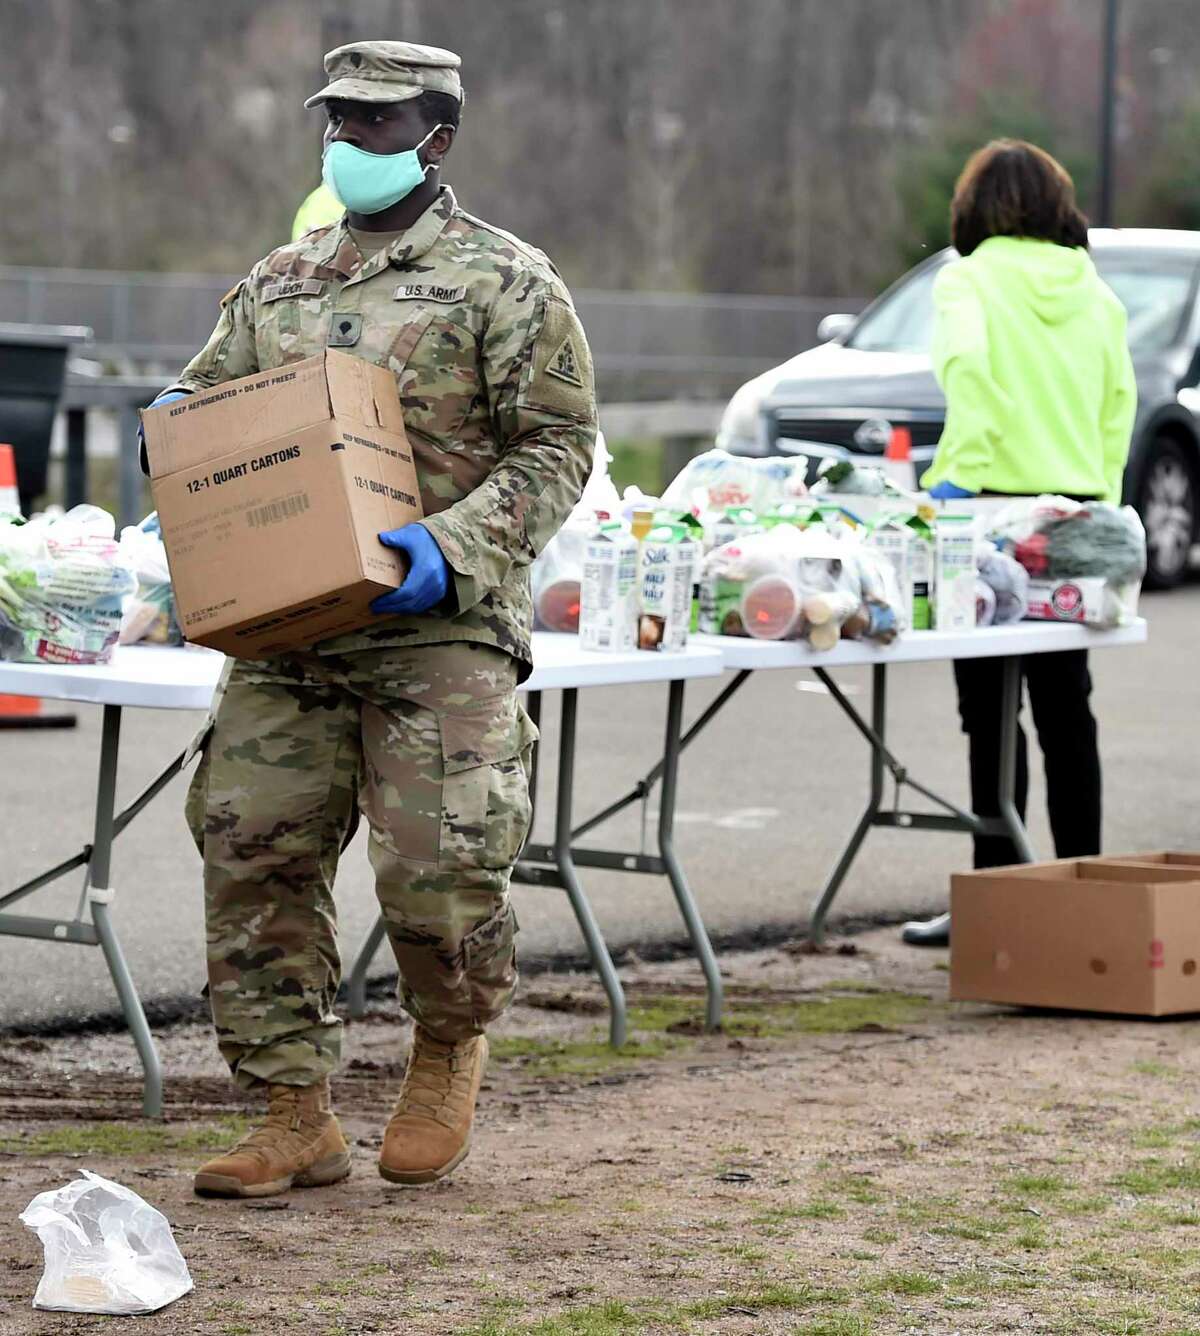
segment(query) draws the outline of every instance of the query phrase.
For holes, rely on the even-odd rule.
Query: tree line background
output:
[[[547,249],[574,287],[815,295],[867,293],[946,240],[946,205],[965,154],[996,133],[1019,134],[1043,144],[1072,167],[1085,208],[1094,204],[1103,0],[454,0],[0,0],[0,263],[94,268],[237,272],[287,237],[296,205],[318,181],[322,113],[300,105],[322,82],[320,56],[330,46],[371,36],[447,45],[462,54],[467,98],[461,133],[445,175],[465,207]],[[1124,0],[1120,47],[1116,221],[1126,225],[1200,227],[1200,9],[1194,0]]]

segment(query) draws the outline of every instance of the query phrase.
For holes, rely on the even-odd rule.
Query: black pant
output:
[[[1044,760],[1049,816],[1057,857],[1066,858],[1099,854],[1101,839],[1101,777],[1096,724],[1089,703],[1092,686],[1086,650],[1027,656],[1020,663]],[[968,735],[972,810],[979,816],[999,816],[998,787],[1004,661],[997,659],[956,660],[954,667],[963,731]],[[1022,861],[1011,838],[999,836],[975,836],[975,868],[1010,865]],[[1023,821],[1026,813],[1028,782],[1027,744],[1023,729],[1018,728],[1018,742],[1015,805]]]

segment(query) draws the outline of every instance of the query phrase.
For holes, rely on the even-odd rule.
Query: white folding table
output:
[[[59,666],[0,662],[0,692],[103,705],[102,735],[92,843],[83,850],[0,897],[0,935],[101,946],[144,1070],[143,1109],[148,1116],[159,1116],[162,1108],[162,1067],[109,912],[115,894],[110,882],[112,841],[181,770],[185,756],[179,755],[125,810],[114,812],[122,710],[126,707],[207,710],[224,661],[221,654],[199,648],[136,646],[116,649],[110,664],[91,666]],[[74,918],[59,920],[3,910],[81,866],[87,870]]]
[[[694,636],[692,643],[720,651],[726,669],[736,675],[680,740],[683,748],[702,730],[755,671],[811,669],[870,747],[870,786],[867,806],[815,903],[808,929],[811,942],[822,942],[827,914],[870,829],[875,827],[1009,836],[1026,863],[1036,858],[1015,802],[1022,656],[1073,650],[1093,650],[1140,644],[1147,640],[1147,623],[1139,618],[1129,625],[1105,631],[1069,624],[1030,621],[963,632],[912,631],[886,646],[863,640],[844,640],[828,652],[817,652],[805,641],[770,641],[707,635]],[[999,657],[1004,660],[1002,703],[998,817],[982,817],[944,799],[916,780],[887,745],[887,673],[893,665]],[[832,677],[831,670],[853,666],[872,667],[871,722],[864,719]],[[940,808],[941,812],[914,812],[900,808],[900,792],[908,787]],[[890,810],[884,810],[885,776],[889,773],[895,785],[895,802]]]
[[[531,715],[538,717],[543,690],[563,691],[554,843],[526,846],[515,876],[520,880],[559,887],[566,892],[610,1002],[610,1041],[620,1046],[626,1034],[625,999],[613,963],[578,876],[578,866],[590,865],[666,875],[708,982],[708,1024],[715,1027],[720,1017],[721,985],[716,959],[673,846],[673,820],[685,681],[723,673],[722,657],[717,649],[693,646],[681,654],[630,653],[602,654],[582,650],[576,637],[535,633],[533,675],[519,688],[530,695]],[[162,1112],[162,1077],[160,1061],[109,912],[115,894],[110,882],[112,841],[183,768],[187,753],[179,755],[119,814],[114,808],[122,710],[126,707],[195,710],[208,709],[224,660],[222,655],[202,648],[120,647],[106,666],[59,666],[0,663],[0,692],[99,704],[104,708],[93,839],[83,850],[0,897],[0,935],[101,946],[144,1070],[143,1109],[151,1117]],[[578,690],[589,687],[616,686],[669,682],[658,837],[659,856],[578,850],[573,847],[572,816]],[[84,886],[73,919],[56,919],[3,911],[79,867],[85,868]],[[352,1010],[361,1011],[369,963],[384,934],[378,922],[353,965],[349,981]],[[589,830],[620,808],[616,807],[585,823]]]
[[[720,649],[692,643],[680,654],[633,651],[603,653],[582,649],[576,635],[536,632],[533,637],[534,673],[518,690],[528,693],[531,718],[540,723],[542,692],[554,689],[562,692],[554,839],[550,844],[527,842],[512,876],[519,883],[559,887],[567,894],[610,1004],[609,1043],[618,1048],[625,1042],[627,1026],[624,992],[578,876],[579,867],[596,867],[634,873],[666,876],[706,980],[706,1027],[713,1030],[721,1023],[722,989],[718,963],[674,846],[674,815],[679,761],[682,749],[682,724],[685,684],[691,679],[719,677],[725,669]],[[669,683],[663,756],[652,772],[633,792],[577,826],[572,827],[578,695],[579,689],[657,683]],[[657,836],[658,853],[577,848],[577,840],[635,801],[646,798],[656,780],[661,779]],[[363,1014],[367,971],[386,931],[381,917],[375,924],[352,966],[348,980],[351,1015]],[[531,791],[536,805],[539,760],[536,752]]]

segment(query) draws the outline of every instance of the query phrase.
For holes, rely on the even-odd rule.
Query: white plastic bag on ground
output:
[[[57,517],[39,516],[24,525],[0,519],[0,659],[28,662],[87,664],[107,661],[118,638],[124,602],[135,591],[136,579],[114,536],[115,526],[111,514],[86,504]]]
[[[156,1311],[191,1291],[193,1283],[165,1216],[127,1188],[85,1170],[82,1177],[58,1189],[37,1195],[20,1215],[21,1222],[38,1234],[44,1248],[44,1270],[33,1300],[34,1308],[131,1316]]]

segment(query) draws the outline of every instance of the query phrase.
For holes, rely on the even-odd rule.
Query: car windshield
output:
[[[1158,351],[1170,346],[1178,338],[1194,281],[1197,262],[1194,257],[1096,251],[1093,255],[1099,272],[1125,306],[1128,314],[1128,344],[1134,354]],[[932,339],[933,314],[932,287],[941,265],[933,265],[900,284],[863,318],[847,341],[847,346],[866,351],[927,353]]]

